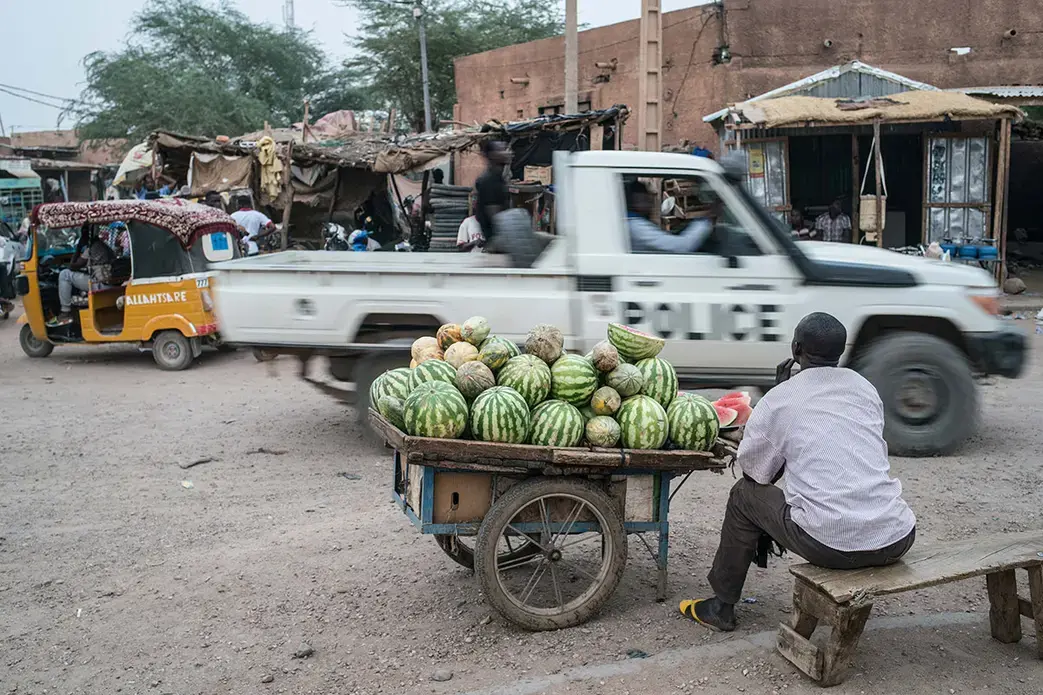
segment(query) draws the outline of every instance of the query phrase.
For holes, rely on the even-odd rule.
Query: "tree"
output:
[[[87,81],[78,114],[81,132],[87,138],[128,137],[132,141],[142,141],[152,130],[163,129],[208,136],[237,135],[261,128],[266,120],[281,126],[301,119],[303,99],[363,108],[365,97],[351,81],[353,74],[329,70],[322,51],[308,33],[255,23],[226,3],[211,5],[195,0],[153,0],[133,21],[129,46],[117,52],[94,52],[84,59]]]
[[[455,96],[453,60],[458,57],[559,35],[564,32],[564,18],[557,2],[550,0],[430,0],[425,3],[424,12],[428,48],[429,82],[434,122],[451,117]],[[388,107],[397,107],[417,130],[423,130],[424,114],[418,31],[412,11],[413,3],[406,0],[343,0],[343,4],[354,7],[363,18],[351,43],[359,55],[345,62],[345,66],[370,77],[365,85],[370,95]]]

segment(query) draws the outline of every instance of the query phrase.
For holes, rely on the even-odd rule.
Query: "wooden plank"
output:
[[[793,611],[791,615],[791,626],[796,633],[806,638],[810,639],[821,619],[827,616],[834,616],[836,612],[836,604],[809,585],[798,579],[794,583],[793,604]],[[833,620],[827,618],[831,624]]]
[[[376,412],[370,409],[370,424],[390,445],[412,461],[417,453],[427,461],[474,463],[488,463],[496,465],[517,465],[523,468],[530,468],[529,463],[543,464],[565,468],[577,467],[598,468],[607,472],[611,469],[673,470],[682,471],[724,469],[728,462],[722,457],[730,455],[731,448],[723,443],[715,447],[716,452],[670,451],[645,451],[621,449],[581,448],[560,448],[451,439],[439,439],[408,436]]]
[[[844,679],[852,657],[872,608],[872,604],[851,608],[843,609],[838,613],[838,618],[823,652],[821,686],[831,686],[841,683]]]
[[[808,564],[796,565],[790,568],[791,572],[824,592],[838,603],[844,603],[857,596],[875,596],[892,594],[936,585],[1008,569],[1043,565],[1043,531],[1031,531],[1022,533],[993,535],[946,543],[938,543],[914,548],[899,562],[889,566],[847,570],[831,570]]]
[[[880,121],[874,121],[873,125],[874,139],[874,153],[875,189],[876,193],[875,200],[875,206],[876,216],[875,225],[876,245],[882,248],[883,238],[883,229],[884,225],[881,183],[883,166],[881,152],[882,145],[881,138],[882,139]]]
[[[1019,597],[1018,600],[1020,616],[1030,619],[1034,619],[1032,603],[1029,600]]]
[[[986,574],[986,582],[990,605],[990,624],[992,636],[1002,643],[1014,643],[1020,641],[1022,636],[1020,611],[1019,610],[1016,578],[1014,569],[1008,569],[997,572]]]
[[[823,654],[818,647],[800,635],[792,627],[780,622],[776,645],[779,652],[783,656],[801,671],[814,680],[821,681],[823,673]]]
[[[1028,568],[1028,572],[1031,603],[1031,618],[1034,622],[1037,646],[1037,652],[1040,659],[1043,659],[1043,567],[1038,566]]]

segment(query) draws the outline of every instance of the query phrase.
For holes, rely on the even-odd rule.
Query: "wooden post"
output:
[[[987,574],[986,579],[987,589],[990,602],[990,623],[992,636],[1001,643],[1015,643],[1022,639],[1021,618],[1017,592],[1017,583],[1014,569],[1009,569]]]
[[[294,195],[291,181],[292,171],[291,173],[293,141],[291,141],[287,144],[283,175],[283,188],[287,195],[287,200],[283,211],[282,222],[282,227],[280,231],[280,250],[286,250],[288,246],[288,242],[289,226]]]
[[[662,82],[661,78],[663,57],[662,40],[662,17],[660,0],[641,0],[641,8],[639,48],[639,57],[638,150],[658,152],[662,151]]]
[[[429,240],[426,226],[427,210],[430,197],[430,188],[429,184],[430,178],[430,170],[426,169],[423,174],[422,181],[421,206],[420,223],[420,236]]]
[[[604,131],[604,127],[601,125],[592,125],[589,130],[590,150],[595,151],[599,151],[603,149]]]
[[[997,246],[1000,260],[997,271],[997,279],[1001,284],[1006,278],[1006,241],[1005,218],[1006,196],[1009,174],[1009,160],[1011,120],[1003,118],[1000,122],[996,162],[997,169],[995,195],[993,210],[992,236]]]
[[[310,102],[306,99],[304,102],[304,107],[302,127],[302,143],[307,143],[309,130],[309,112]]]
[[[879,120],[873,123],[875,148],[874,149],[876,198],[875,202],[876,210],[876,222],[875,227],[876,241],[877,247],[882,247],[883,243],[883,230],[884,226],[883,213],[883,205],[881,185],[882,173],[881,138],[881,129]]]
[[[335,180],[330,204],[328,210],[327,220],[332,222],[332,215],[336,205],[339,189],[341,174],[341,167],[337,167],[335,175]]]
[[[852,225],[853,241],[859,239],[860,231],[859,215],[860,209],[860,196],[861,172],[859,142],[857,133],[852,133],[851,137],[852,163],[852,179],[853,183],[852,202]]]
[[[1035,626],[1037,646],[1037,651],[1039,658],[1043,659],[1043,566],[1035,566],[1026,568],[1028,573],[1030,596],[1030,602],[1032,614],[1031,618],[1034,622]]]
[[[393,106],[389,110],[388,119],[385,126],[385,132],[389,134],[393,132],[393,124],[396,117],[396,110]]]

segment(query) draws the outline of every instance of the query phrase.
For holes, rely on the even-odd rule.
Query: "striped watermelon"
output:
[[[404,402],[396,397],[385,394],[379,396],[376,405],[378,412],[396,427],[401,430],[405,430],[404,413]]]
[[[700,395],[687,393],[679,393],[667,408],[667,415],[670,437],[674,444],[684,449],[696,451],[707,451],[712,447],[718,436],[719,425],[717,413],[712,403]]]
[[[573,447],[579,445],[584,435],[585,418],[576,407],[562,400],[548,400],[539,405],[531,412],[531,421],[528,442],[535,445],[561,447]]]
[[[640,393],[651,397],[667,408],[678,393],[678,380],[673,366],[668,362],[659,358],[643,359],[636,365],[643,377],[644,384]]]
[[[423,362],[411,370],[410,379],[410,391],[415,390],[420,384],[433,381],[441,381],[455,387],[456,371],[451,365],[441,360],[434,359]]]
[[[485,350],[490,345],[496,343],[502,343],[508,350],[511,357],[519,356],[522,352],[516,343],[500,336],[492,335],[482,342],[479,350]]]
[[[608,327],[608,339],[617,349],[621,356],[633,360],[639,360],[654,357],[662,350],[665,344],[665,340],[661,338],[644,333],[618,323],[610,323]]]
[[[454,386],[439,380],[420,383],[405,401],[404,408],[404,422],[406,430],[409,435],[448,439],[457,438],[463,433],[468,421],[468,409],[465,399]]]
[[[521,394],[531,408],[545,400],[550,392],[552,378],[550,368],[539,358],[532,355],[520,355],[511,358],[499,372],[497,381],[498,385],[511,388]]]
[[[667,414],[663,406],[651,397],[644,395],[636,395],[623,402],[616,419],[620,424],[622,443],[625,448],[638,449],[660,449],[667,440],[668,432]]]
[[[586,421],[589,421],[597,416],[590,404],[587,404],[579,407],[579,411]]]
[[[473,437],[481,441],[519,444],[527,441],[530,425],[530,414],[528,405],[524,397],[513,389],[503,386],[496,386],[481,393],[476,399],[472,407],[470,423]]]
[[[475,360],[461,365],[456,374],[456,386],[468,401],[472,401],[481,393],[496,385],[494,373],[484,364]]]
[[[644,378],[642,373],[636,366],[631,364],[621,363],[618,367],[608,374],[605,380],[605,384],[613,388],[624,398],[639,394],[644,385]]]
[[[589,402],[592,395],[598,386],[598,373],[591,361],[585,357],[577,355],[562,355],[553,365],[550,371],[552,376],[551,394],[554,398],[562,400],[577,406],[583,405]]]
[[[620,426],[613,418],[606,416],[597,416],[587,421],[585,429],[586,439],[591,446],[604,447],[615,447],[620,438],[621,432]]]

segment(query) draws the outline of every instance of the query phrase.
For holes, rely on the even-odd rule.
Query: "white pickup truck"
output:
[[[585,152],[555,155],[557,235],[531,268],[509,268],[504,256],[476,253],[354,253],[291,251],[219,264],[216,294],[222,336],[228,342],[276,353],[329,356],[333,378],[353,385],[363,413],[371,380],[386,368],[408,364],[412,339],[433,334],[441,324],[483,315],[497,334],[522,342],[532,325],[545,322],[562,328],[570,349],[585,351],[604,338],[608,322],[620,322],[669,339],[662,356],[674,364],[683,388],[748,386],[771,388],[777,364],[788,357],[794,324],[811,311],[825,311],[842,320],[849,334],[845,361],[877,386],[886,408],[886,437],[894,454],[926,455],[950,452],[976,429],[980,404],[976,375],[1019,376],[1025,361],[1025,336],[1005,328],[997,316],[999,293],[992,276],[980,269],[851,244],[797,243],[740,185],[743,172],[727,171],[712,160],[677,154],[638,152]],[[624,185],[638,177],[645,181],[680,181],[715,210],[713,233],[693,254],[631,253]]]

